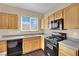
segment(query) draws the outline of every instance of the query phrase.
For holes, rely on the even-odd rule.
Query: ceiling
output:
[[[5,3],[5,5],[16,7],[28,10],[35,12],[42,13],[43,14],[49,11],[50,9],[55,10],[57,8],[61,8],[69,4],[70,3]]]

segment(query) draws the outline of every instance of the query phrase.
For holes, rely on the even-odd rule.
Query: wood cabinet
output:
[[[27,53],[31,51],[31,39],[29,38],[25,39],[23,39],[23,45],[22,46],[23,50],[23,54]]]
[[[31,47],[33,51],[41,48],[41,37],[32,37],[34,38],[30,38],[32,39],[31,43]]]
[[[0,12],[0,29],[17,29],[18,27],[18,16],[14,14],[11,14]]]
[[[18,16],[14,14],[8,14],[8,28],[11,29],[17,29],[18,27]]]
[[[59,44],[59,56],[77,56],[78,55],[78,51],[65,44]]]
[[[43,21],[45,21],[43,17],[41,20],[41,29],[44,29],[45,25],[45,22]]]
[[[50,15],[50,16],[46,16],[46,17],[44,17],[44,19],[42,20],[42,24],[41,25],[42,25],[42,28],[44,28],[44,29],[48,29],[48,22],[52,20],[57,20],[57,19],[60,19],[63,18],[64,19],[64,29],[79,29],[79,3],[75,3],[68,6],[69,6],[63,9],[62,9]],[[43,25],[42,24],[43,24]]]
[[[54,13],[55,15],[55,20],[63,18],[63,10],[60,10]]]
[[[44,51],[45,43],[44,38],[45,38],[42,34],[41,39],[41,47]]]
[[[71,5],[65,8],[64,11],[64,28],[67,29],[72,29],[73,28],[74,29],[79,28],[79,15],[78,17],[79,13],[79,4],[71,4]]]
[[[48,17],[48,21],[52,21],[55,20],[55,15],[53,14],[49,16]]]
[[[0,13],[0,29],[8,29],[8,17],[7,13]]]
[[[7,42],[3,40],[4,41],[0,41],[0,53],[8,51],[7,50]]]
[[[48,29],[48,17],[45,16],[45,17],[41,19],[41,29]]]
[[[39,36],[35,37],[27,38],[23,39],[23,54],[34,51],[34,50],[41,49],[41,38],[42,37]]]

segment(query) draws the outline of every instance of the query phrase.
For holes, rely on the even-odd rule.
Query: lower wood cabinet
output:
[[[78,51],[74,49],[67,45],[63,44],[59,44],[59,56],[78,56]]]
[[[0,41],[0,53],[8,51],[7,50],[7,42],[3,40],[4,41]]]
[[[41,37],[39,35],[38,37],[34,37],[28,38],[23,39],[23,47],[22,45],[23,50],[23,54],[34,51],[35,50],[42,48],[41,47]]]

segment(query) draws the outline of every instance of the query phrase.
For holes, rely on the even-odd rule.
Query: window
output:
[[[21,31],[37,31],[38,29],[38,19],[34,17],[22,16],[21,17]]]

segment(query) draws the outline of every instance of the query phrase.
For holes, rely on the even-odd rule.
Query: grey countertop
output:
[[[45,34],[43,33],[28,33],[30,34],[24,33],[25,34],[21,33],[23,34],[12,34],[8,35],[10,34],[6,35],[2,35],[2,37],[0,37],[0,40],[6,40],[19,39],[31,37],[40,36]]]
[[[69,38],[66,40],[62,40],[64,41],[59,42],[59,44],[65,44],[70,47],[74,49],[79,50],[79,39]]]
[[[17,36],[21,36],[28,35],[26,36],[31,35],[43,35],[45,33],[32,33],[26,34],[28,33],[23,33],[21,34],[16,34],[4,35],[1,37],[10,37]]]

